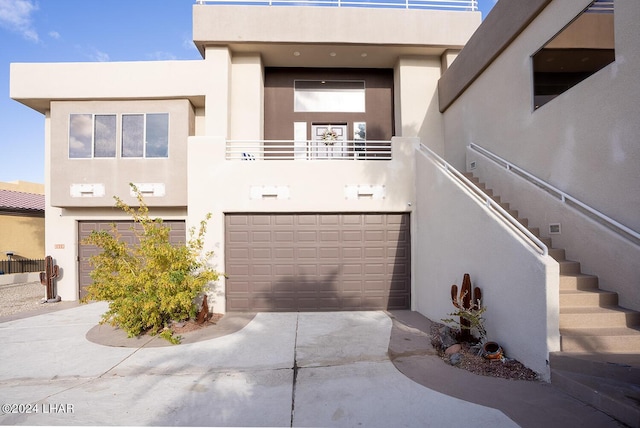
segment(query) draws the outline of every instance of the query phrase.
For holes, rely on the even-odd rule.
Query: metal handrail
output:
[[[515,173],[545,190],[551,194],[555,194],[561,202],[566,203],[569,201],[596,218],[611,229],[621,231],[631,236],[640,242],[640,233],[624,225],[600,212],[545,181],[533,175],[486,149],[474,143],[470,143],[469,147],[493,162],[502,165],[507,171]]]
[[[543,242],[513,216],[510,214],[481,189],[463,174],[422,143],[419,148],[423,151],[439,164],[440,167],[468,189],[471,190],[473,195],[487,206],[498,212],[507,223],[527,238],[532,248],[539,252],[543,256],[547,256],[549,251],[547,245]]]
[[[332,7],[354,7],[387,8],[422,9],[445,10],[453,10],[478,11],[478,4],[477,0],[386,0],[382,1],[368,0],[357,1],[351,0],[196,0],[196,4],[243,5],[282,6],[309,6]]]
[[[340,140],[328,145],[322,145],[322,141],[312,140],[226,140],[225,157],[228,160],[314,160],[392,160],[392,146],[390,140]]]

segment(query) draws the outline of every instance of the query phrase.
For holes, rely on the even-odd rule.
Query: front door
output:
[[[347,143],[347,124],[312,124],[311,158],[339,158],[348,156]]]

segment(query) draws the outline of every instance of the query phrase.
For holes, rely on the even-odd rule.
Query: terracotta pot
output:
[[[495,360],[503,358],[503,350],[499,344],[495,342],[486,342],[483,347],[484,353],[484,357],[488,359]]]

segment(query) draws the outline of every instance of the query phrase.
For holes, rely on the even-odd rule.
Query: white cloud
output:
[[[38,33],[34,27],[32,19],[32,13],[38,10],[37,4],[31,0],[0,0],[0,26],[10,30],[21,34],[25,39],[36,42],[39,41]]]
[[[155,52],[148,54],[147,55],[148,58],[152,60],[176,60],[177,58],[176,56],[169,52],[161,51],[155,51]]]
[[[56,31],[50,31],[48,34],[51,38],[56,39],[56,40],[61,38],[61,35]]]
[[[110,61],[110,58],[108,54],[97,49],[93,49],[93,53],[89,54],[89,56],[93,61],[102,62],[106,62]]]

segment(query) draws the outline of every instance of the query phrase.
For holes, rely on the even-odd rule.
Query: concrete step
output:
[[[545,237],[539,237],[542,242],[548,247],[551,248],[552,246],[552,242],[551,238]]]
[[[564,249],[553,248],[549,248],[549,255],[557,261],[567,260],[566,259],[566,254]]]
[[[634,326],[640,324],[640,313],[635,311],[630,310],[615,306],[605,307],[560,307],[560,328],[594,328],[594,329],[606,327],[613,328],[621,328]]]
[[[640,353],[607,353],[585,352],[556,352],[549,355],[550,366],[552,370],[560,370],[577,373],[585,375],[603,377],[608,379],[640,385]]]
[[[560,306],[564,307],[606,306],[616,306],[618,303],[618,294],[614,292],[611,292],[598,289],[593,289],[591,290],[560,290]]]
[[[566,275],[560,274],[560,290],[590,290],[598,288],[598,278],[597,276],[582,274],[576,274]]]
[[[551,369],[551,381],[553,385],[563,390],[574,397],[598,409],[628,426],[635,427],[640,427],[640,386],[626,382],[621,382],[600,377],[584,375],[568,371]]]
[[[615,327],[604,327],[562,328],[560,329],[561,341],[561,348],[563,352],[616,353],[626,354],[633,353],[640,354],[640,332],[637,328]]]
[[[573,274],[580,274],[581,272],[581,267],[579,262],[565,259],[565,260],[558,261],[560,269],[560,274],[562,275]]]

